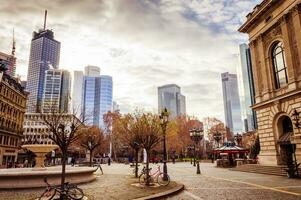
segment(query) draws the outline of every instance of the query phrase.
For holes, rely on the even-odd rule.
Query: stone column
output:
[[[296,46],[296,50],[298,50],[294,52],[296,57],[296,62],[297,66],[295,69],[296,76],[301,73],[301,67],[300,69],[301,59],[301,23],[301,7],[300,5],[296,5],[298,6],[295,6],[292,12],[293,29],[294,33],[295,39],[296,44],[293,44]]]
[[[291,37],[292,37],[290,31],[289,22],[290,18],[288,14],[286,14],[281,18],[280,23],[282,32],[284,48],[285,52],[285,56],[287,69],[288,81],[289,83],[295,81],[295,76],[293,58],[292,44]]]

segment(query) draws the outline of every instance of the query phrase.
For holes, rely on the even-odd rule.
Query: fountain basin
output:
[[[26,188],[33,188],[44,187],[46,186],[43,179],[46,175],[48,182],[52,185],[60,185],[61,177],[61,170],[62,170],[61,166],[56,166],[54,167],[46,167],[44,171],[36,171],[31,168],[20,168],[0,169],[0,189]],[[74,183],[75,184],[91,182],[97,178],[94,175],[96,168],[86,167],[76,167],[66,166],[66,182]]]
[[[53,145],[37,144],[29,144],[27,145],[22,145],[22,148],[25,148],[29,150],[35,154],[36,156],[36,164],[34,168],[37,170],[43,170],[45,168],[44,163],[45,158],[46,154],[55,149],[59,147],[57,145]]]

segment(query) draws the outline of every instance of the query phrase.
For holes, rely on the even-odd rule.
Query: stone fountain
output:
[[[25,144],[27,145],[22,145],[22,148],[26,148],[26,149],[31,151],[32,152],[36,155],[36,164],[34,168],[36,170],[46,170],[44,163],[45,158],[46,154],[52,151],[53,150],[58,148],[58,146],[57,145],[47,144]]]

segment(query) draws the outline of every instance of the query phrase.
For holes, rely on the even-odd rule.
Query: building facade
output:
[[[158,87],[158,112],[161,113],[161,111],[165,108],[167,108],[171,118],[175,118],[180,115],[186,113],[186,103],[185,96],[181,94],[181,89],[178,85],[174,84],[169,84],[162,86]]]
[[[255,116],[255,112],[251,109],[251,106],[254,105],[255,101],[254,90],[254,83],[252,73],[251,57],[250,50],[247,44],[242,44],[239,46],[240,56],[240,64],[241,64],[238,70],[238,74],[239,85],[241,85],[241,87],[239,91],[240,95],[241,114],[244,130],[246,132],[250,131],[255,130],[256,126]]]
[[[43,98],[42,102],[43,102],[42,110],[44,113],[48,113],[53,111],[56,110],[62,112],[69,112],[70,106],[70,99],[71,77],[69,72],[65,70],[54,69],[50,69],[45,72],[45,80],[43,92]]]
[[[221,74],[223,95],[224,108],[226,127],[229,128],[232,133],[242,132],[242,122],[240,105],[240,101],[238,87],[237,75],[226,72]]]
[[[256,111],[257,115],[258,129],[257,133],[259,136],[261,149],[259,157],[261,164],[278,165],[285,164],[292,161],[301,162],[301,133],[299,127],[295,127],[294,112],[296,120],[301,109],[301,69],[300,65],[301,61],[301,2],[297,0],[273,1],[275,0],[264,0],[261,4],[257,5],[252,12],[248,14],[246,22],[240,27],[239,31],[249,35],[249,44],[251,51],[255,91],[255,99],[256,103],[251,107]]]
[[[26,108],[26,104],[27,94],[21,86],[21,84],[15,79],[0,71],[0,166],[8,166],[9,163],[12,167],[17,159],[17,155],[23,132],[23,127],[24,115]]]
[[[60,55],[60,42],[54,39],[54,35],[53,31],[49,30],[42,29],[37,32],[33,32],[33,37],[31,43],[29,62],[27,81],[26,90],[29,94],[27,105],[27,112],[40,112],[42,103],[43,92],[45,80],[45,72],[51,68],[57,69],[59,65]]]

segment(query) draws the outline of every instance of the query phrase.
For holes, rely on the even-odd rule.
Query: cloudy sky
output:
[[[114,100],[118,102],[122,111],[127,112],[139,108],[151,111],[157,111],[157,87],[166,84],[174,83],[179,85],[183,93],[186,97],[187,113],[201,118],[211,116],[224,120],[223,106],[220,73],[228,71],[234,73],[239,64],[238,53],[238,44],[247,41],[247,36],[237,32],[238,27],[244,22],[246,14],[262,0],[84,0],[28,0],[24,1],[16,0],[0,0],[0,52],[11,52],[12,36],[12,29],[15,29],[17,64],[17,73],[25,80],[27,76],[28,62],[31,37],[33,31],[43,27],[44,9],[48,10],[47,27],[55,32],[55,38],[61,42],[61,53],[60,68],[72,70],[82,70],[88,64],[101,67],[102,74],[113,75],[114,87]]]

